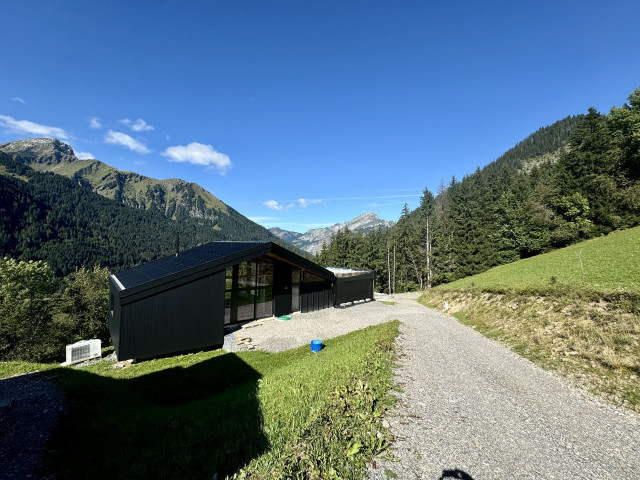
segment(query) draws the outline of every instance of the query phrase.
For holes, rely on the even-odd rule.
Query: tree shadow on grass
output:
[[[234,354],[227,353],[205,360],[185,368],[173,367],[130,379],[115,379],[72,368],[56,370],[65,385],[69,400],[68,412],[60,418],[59,426],[50,439],[45,474],[55,473],[57,478],[113,478],[157,479],[168,478],[195,479],[212,478],[216,472],[219,479],[232,474],[266,450],[268,443],[262,429],[262,420],[259,403],[256,395],[260,374]]]

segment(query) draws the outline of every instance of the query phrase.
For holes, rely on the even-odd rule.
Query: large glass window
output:
[[[256,299],[256,318],[262,318],[267,317],[272,315],[272,299],[273,301],[272,292],[272,286],[267,286],[269,287],[259,288],[255,291],[257,292]]]
[[[294,313],[295,312],[300,310],[300,288],[301,274],[301,270],[297,268],[293,268],[292,273],[291,284],[292,282],[291,290],[292,294],[291,309]]]
[[[256,260],[241,263],[238,267],[238,288],[254,287],[256,280]]]
[[[257,259],[242,263],[226,270],[225,305],[225,324],[272,316],[273,288],[273,261],[267,257],[262,257]]]
[[[233,274],[234,268],[230,267],[226,269],[225,276],[225,309],[224,324],[227,325],[235,321],[235,318],[232,318],[233,308],[232,302],[233,280]]]
[[[257,286],[269,286],[273,285],[273,263],[271,259],[266,257],[260,257],[257,262]]]
[[[232,304],[231,295],[232,295],[231,291],[226,291],[225,294],[225,309],[224,324],[227,325],[231,323],[231,314]]]
[[[230,267],[226,269],[226,276],[225,274],[226,283],[225,290],[230,291],[232,288],[233,271],[233,267]]]
[[[255,289],[239,289],[237,293],[238,293],[237,308],[237,321],[241,321],[250,320],[255,318]]]
[[[304,283],[308,283],[321,282],[325,281],[325,279],[319,276],[306,271],[304,273]]]

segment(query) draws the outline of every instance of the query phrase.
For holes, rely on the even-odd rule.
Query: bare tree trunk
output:
[[[431,249],[431,245],[429,225],[429,219],[427,216],[426,227],[426,255],[427,277],[427,288],[431,288],[431,275],[432,275],[430,263]]]
[[[411,260],[412,265],[413,265],[416,277],[418,279],[419,285],[420,290],[423,290],[423,279],[413,255],[412,254],[410,249],[408,249],[408,253]]]
[[[388,292],[391,296],[391,276],[390,257],[390,251],[389,246],[387,243],[388,262]]]
[[[393,290],[394,294],[396,290],[395,286],[396,282],[396,246],[394,242],[394,246],[393,265]]]

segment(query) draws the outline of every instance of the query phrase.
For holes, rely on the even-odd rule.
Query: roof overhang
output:
[[[330,281],[335,282],[336,277],[332,272],[297,254],[272,242],[263,242],[247,248],[239,252],[213,260],[167,275],[132,286],[126,287],[117,276],[135,269],[128,270],[114,274],[109,277],[110,282],[114,289],[118,291],[121,305],[130,303],[157,293],[186,284],[222,271],[231,266],[263,256],[270,256],[306,270]],[[187,255],[189,250],[181,253]],[[152,265],[155,262],[147,262]]]

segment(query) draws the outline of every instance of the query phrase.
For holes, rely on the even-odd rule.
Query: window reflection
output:
[[[304,283],[307,283],[322,282],[327,280],[319,276],[306,271],[304,273]]]
[[[268,257],[261,257],[254,260],[243,262],[233,267],[227,268],[225,275],[225,324],[233,323],[271,316],[273,312],[273,283],[274,261]],[[300,269],[293,268],[292,282],[296,285],[294,292],[294,305],[299,308],[299,288],[301,273]]]
[[[255,286],[256,276],[256,262],[257,261],[253,260],[248,262],[243,262],[239,265],[238,270],[238,284],[239,288],[247,287],[251,287]]]
[[[269,286],[273,284],[273,263],[271,259],[266,257],[259,258],[257,263],[258,265],[257,286]]]
[[[295,312],[300,310],[300,290],[301,270],[293,267],[292,272],[292,278],[291,276],[292,286],[291,290],[292,294],[291,309],[294,313]]]
[[[241,321],[250,320],[255,318],[255,289],[245,289],[241,290],[239,289],[237,293],[237,321]]]
[[[231,293],[232,292],[229,291],[225,292],[225,309],[224,324],[226,325],[231,323],[231,306],[232,308],[231,299]]]
[[[256,318],[260,318],[267,317],[272,315],[272,288],[270,285],[269,287],[261,288],[257,289],[256,308]]]

